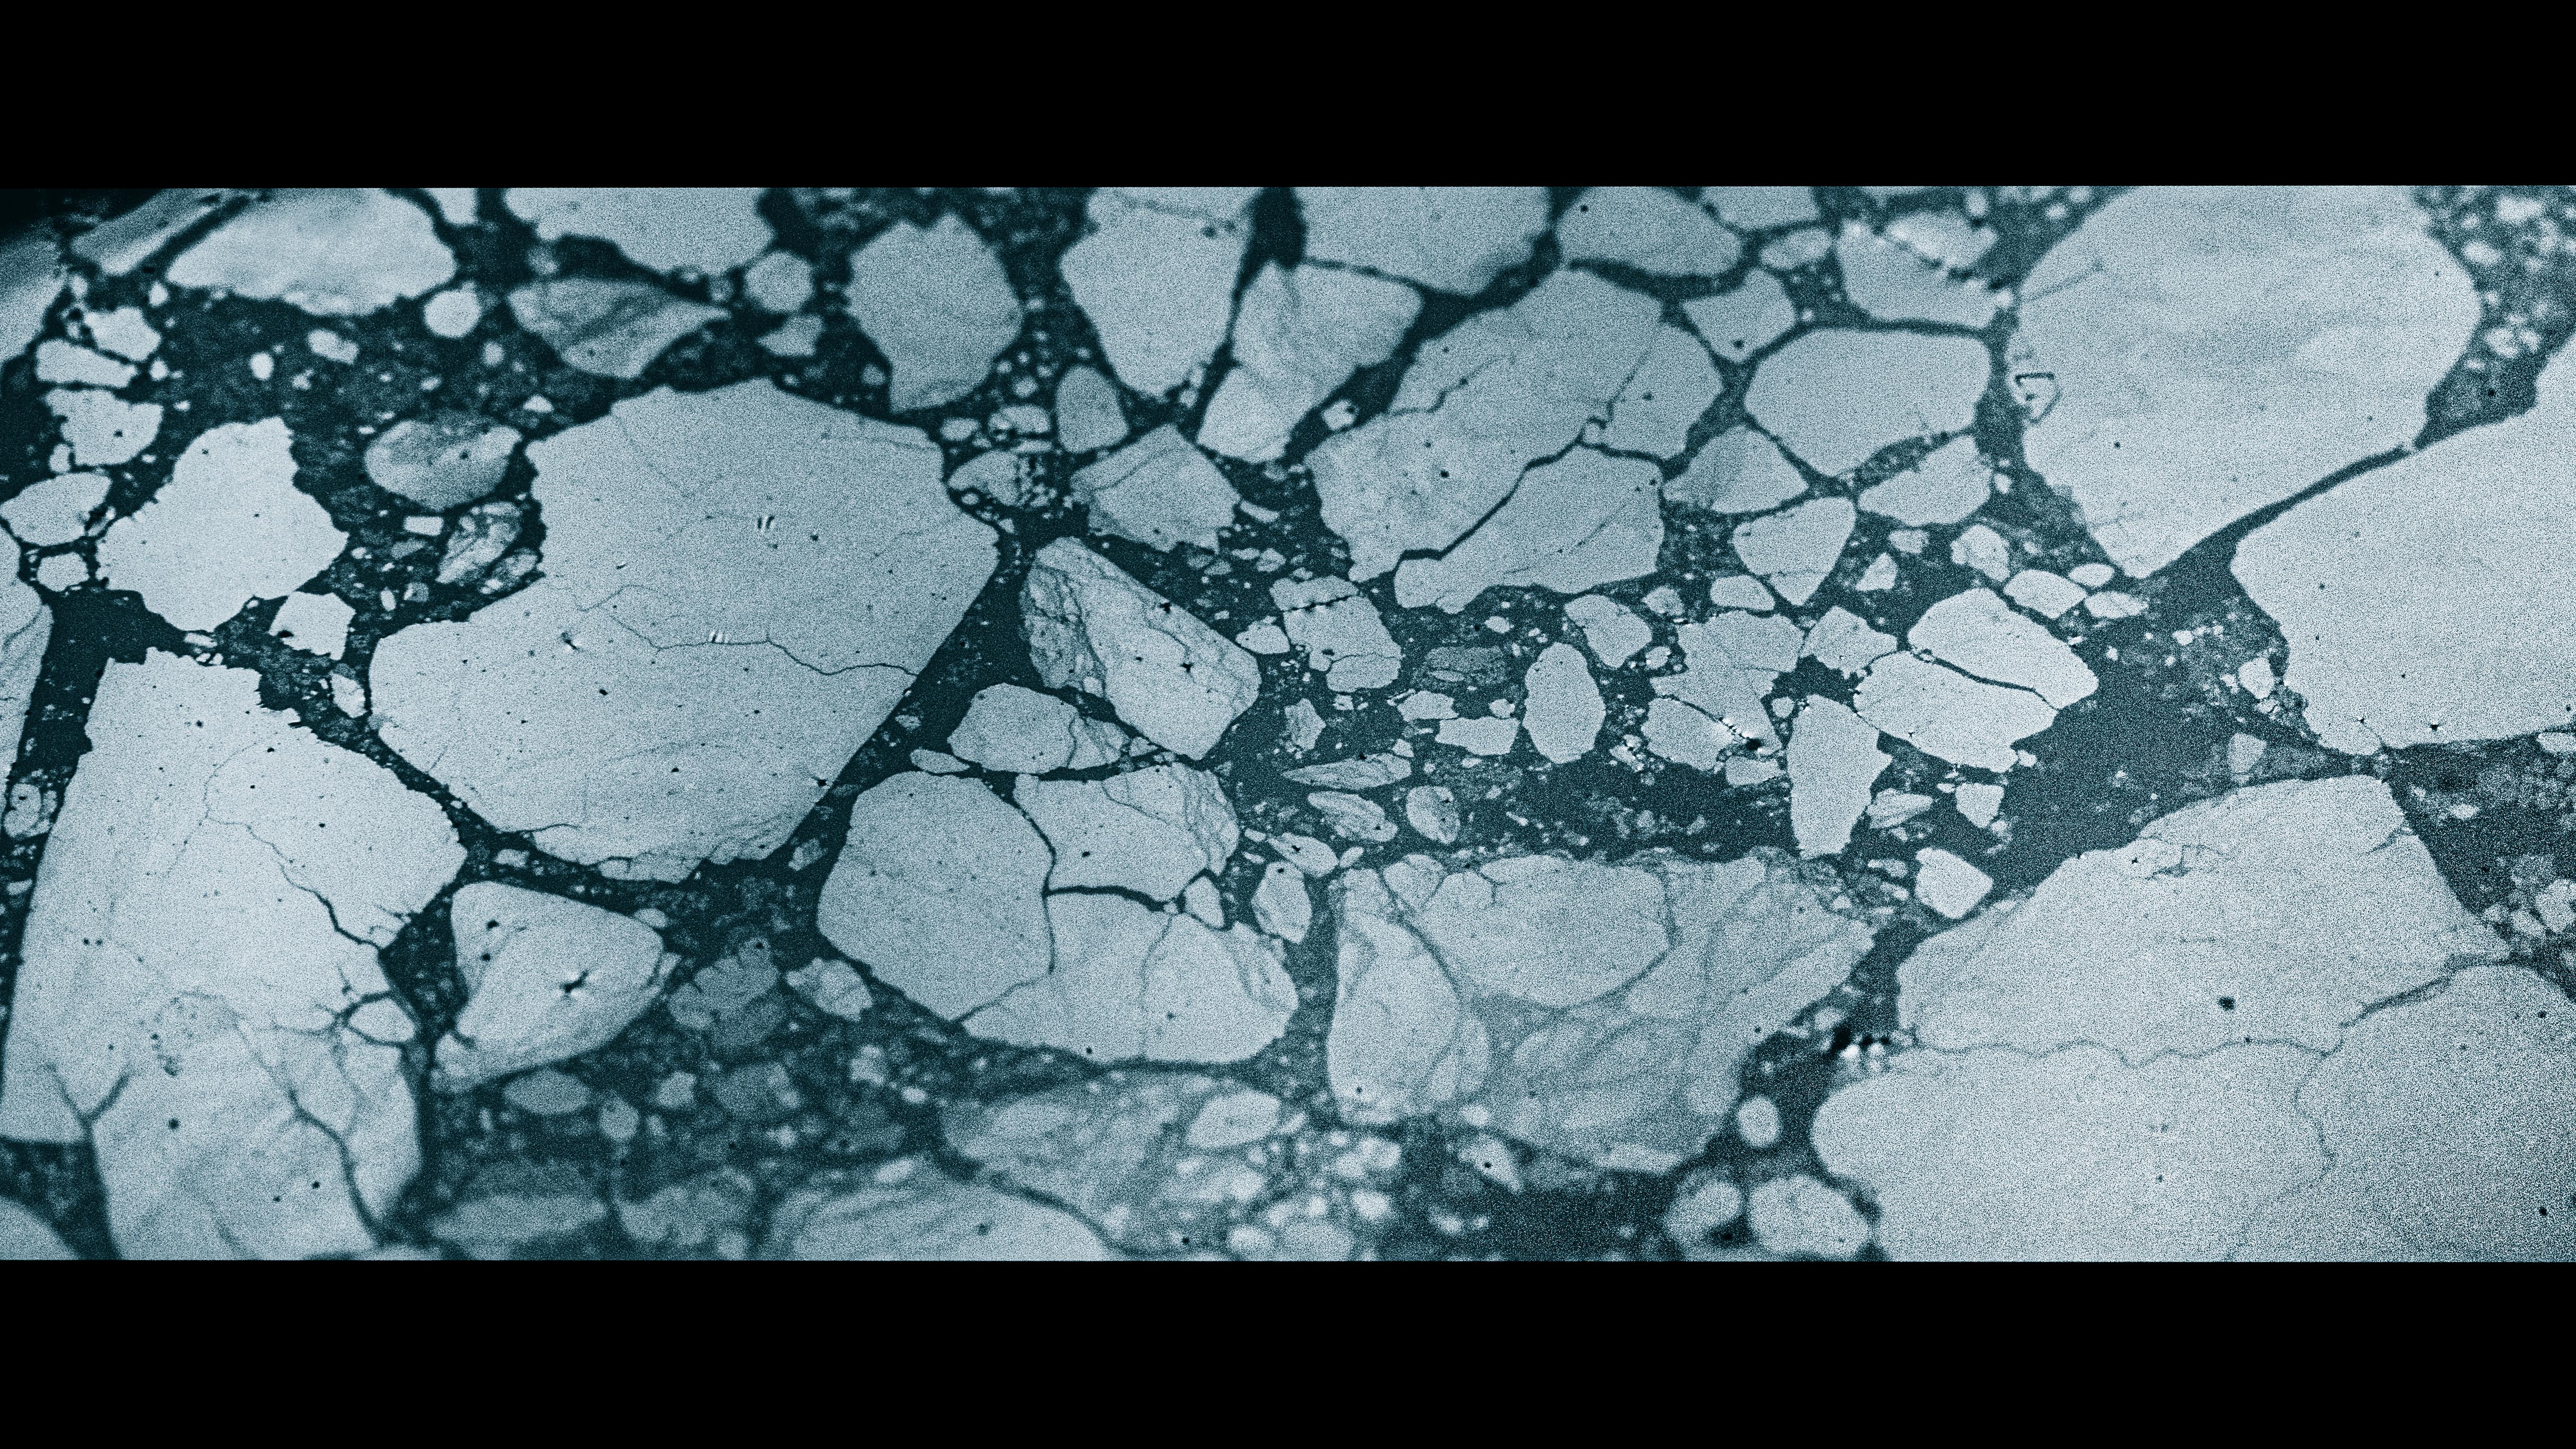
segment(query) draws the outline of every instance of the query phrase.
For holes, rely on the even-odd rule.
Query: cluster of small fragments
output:
[[[85,233],[0,243],[0,358],[52,427],[0,510],[25,564],[0,601],[0,715],[29,719],[66,600],[121,591],[168,628],[85,683],[78,768],[11,789],[6,834],[39,846],[0,1064],[0,1137],[90,1147],[115,1249],[128,1256],[511,1255],[606,1221],[643,1248],[807,1258],[1362,1257],[1410,1213],[1455,1236],[1461,1213],[1402,1201],[1427,1149],[1505,1194],[1591,1172],[1666,1178],[1665,1244],[1687,1258],[2576,1258],[2576,1008],[2512,941],[2576,933],[2576,882],[2539,882],[2508,936],[2461,904],[2374,763],[2408,748],[2522,740],[2576,755],[2574,363],[2550,362],[2529,410],[2422,445],[2428,403],[2481,326],[2479,290],[2406,192],[2368,188],[2152,189],[2065,201],[2036,265],[1998,281],[1989,192],[1798,189],[1103,188],[1039,276],[952,207],[917,208],[826,265],[782,245],[759,190],[173,191]],[[1071,1065],[1069,1084],[937,1104],[946,1153],[818,1169],[781,1195],[725,1171],[629,1198],[559,1174],[404,1220],[430,1098],[482,1092],[631,1141],[640,1110],[573,1075],[656,1007],[685,1022],[777,988],[854,1032],[890,1018]],[[2237,734],[2222,787],[2004,892],[1993,874],[2045,735],[2098,698],[2123,649],[2159,653],[2158,575],[2213,539],[2272,626],[2222,683],[2266,735]],[[603,386],[589,418],[421,401],[329,439],[241,399],[334,384],[390,326],[496,361],[508,338]],[[776,859],[832,950],[789,972],[673,950],[662,911],[609,909],[516,869],[537,857],[625,890]],[[1697,811],[1725,799],[1755,833],[1623,842],[1498,828],[1549,782]],[[1855,971],[1893,946],[1894,1029],[1836,1056],[1822,1105],[1786,1121],[1755,1063],[1780,1038],[1813,1051],[1859,1008]],[[944,733],[921,733],[916,685],[978,607],[1015,626]],[[243,358],[161,346],[227,298],[267,304],[303,336]],[[399,596],[334,587],[365,556],[350,488],[436,566]],[[652,376],[685,339],[741,327],[772,373],[690,390]],[[407,928],[446,942],[453,1006],[434,1013],[390,983],[379,957]],[[885,416],[805,396],[798,369],[854,329]],[[501,291],[460,275],[459,238],[499,225],[530,242],[528,279]],[[0,1200],[0,1257],[69,1254],[43,1216]],[[2076,527],[2056,537],[1995,502],[2037,480]],[[313,662],[303,695],[236,642],[246,628]],[[1302,254],[1254,252],[1260,206],[1294,208]],[[2318,745],[2298,778],[2255,777],[2275,743]],[[847,771],[888,729],[906,732],[887,769]],[[886,1083],[872,1044],[849,1078]]]

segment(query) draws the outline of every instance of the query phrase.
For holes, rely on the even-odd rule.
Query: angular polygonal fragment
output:
[[[461,886],[450,909],[457,968],[470,994],[450,1033],[437,1044],[438,1085],[452,1091],[564,1060],[606,1045],[655,1002],[665,963],[660,936],[634,918],[561,897],[491,881]]]
[[[607,240],[632,261],[656,271],[718,273],[749,263],[771,244],[772,232],[757,210],[761,187],[595,187],[591,188],[510,188],[503,197],[511,212],[532,224],[541,240],[552,241],[568,235]]]
[[[395,424],[369,444],[362,459],[371,482],[440,512],[483,498],[501,485],[522,435],[518,430],[469,413],[444,412]]]
[[[1993,889],[1992,878],[1956,854],[1935,847],[1918,851],[1915,895],[1922,903],[1948,919],[1956,920],[1965,916]]]
[[[2002,786],[1988,783],[1971,783],[1960,786],[1954,797],[1959,812],[1974,826],[1983,829],[1991,823],[2001,808],[2005,792]]]
[[[1252,901],[1254,919],[1261,929],[1292,943],[1303,943],[1311,923],[1312,904],[1302,873],[1286,862],[1274,861],[1265,867],[1261,883],[1255,890]]]
[[[507,302],[519,324],[555,349],[567,365],[589,374],[632,381],[677,340],[728,315],[721,309],[685,301],[649,283],[578,277],[562,277],[532,283],[509,292]]]
[[[1931,938],[1900,969],[1900,1017],[1926,1045],[1953,1050],[1996,1044],[2037,1051],[2075,1040],[2107,1045],[2135,1063],[2161,1051],[2199,1052],[2247,1037],[2329,1051],[2369,1005],[2436,979],[2451,956],[2498,959],[2502,945],[2458,904],[2382,783],[2365,775],[2256,786],[2187,807],[2150,824],[2132,845],[2087,853],[2061,865],[2022,906]],[[2070,978],[2066,962],[2095,963]]]
[[[1116,726],[1083,717],[1073,706],[1054,696],[1008,684],[997,684],[980,691],[971,701],[966,716],[947,738],[948,752],[998,773],[1041,774],[1063,769],[1091,769],[1112,763],[1124,754],[1124,735]]]
[[[1196,439],[1201,447],[1228,456],[1261,463],[1280,457],[1296,425],[1358,369],[1389,358],[1420,310],[1421,298],[1412,288],[1380,278],[1325,267],[1300,266],[1291,271],[1271,263],[1254,279],[1237,311],[1230,344],[1233,366],[1210,403]]]
[[[45,394],[46,407],[57,417],[74,463],[83,467],[112,466],[127,463],[141,453],[156,437],[163,418],[163,407],[156,403],[126,403],[102,392],[86,389],[54,389]]]
[[[1800,650],[1800,657],[1813,657],[1851,678],[1857,678],[1875,661],[1896,650],[1897,638],[1874,629],[1858,616],[1837,606],[1830,608],[1808,632]]]
[[[914,1170],[886,1184],[889,1172],[880,1170],[880,1183],[836,1194],[809,1190],[791,1194],[773,1215],[764,1257],[813,1261],[1100,1261],[1114,1256],[1090,1228],[1069,1214],[980,1186],[951,1181],[924,1163],[896,1163]]]
[[[980,1037],[1074,1052],[1097,1062],[1142,1058],[1155,1061],[1218,1063],[1245,1059],[1277,1039],[1296,1007],[1296,993],[1275,946],[1242,924],[1217,932],[1191,916],[1161,914],[1127,897],[1078,893],[1051,895],[1045,906],[1053,933],[1055,967],[1049,974],[1014,989],[967,1020],[967,1030]]]
[[[1407,608],[1436,605],[1451,614],[1463,610],[1488,588],[1540,586],[1565,595],[1654,571],[1663,536],[1659,497],[1660,475],[1651,463],[1578,448],[1560,461],[1530,468],[1506,503],[1475,532],[1443,557],[1405,560],[1396,569],[1397,602]]]
[[[1452,718],[1440,722],[1436,735],[1438,744],[1468,751],[1475,754],[1498,757],[1509,754],[1517,738],[1520,723],[1517,719],[1481,716],[1470,718]]]
[[[83,536],[90,516],[104,502],[111,480],[102,473],[72,473],[36,482],[0,507],[0,522],[22,543],[42,547],[69,543]]]
[[[1559,272],[1510,307],[1479,313],[1420,349],[1386,415],[1328,440],[1308,455],[1325,523],[1351,544],[1353,579],[1365,580],[1392,569],[1408,551],[1447,549],[1509,497],[1530,463],[1563,452],[1589,421],[1601,418],[1637,369],[1657,333],[1657,303],[1583,272]]]
[[[1962,432],[1973,424],[1977,401],[1986,388],[1990,362],[1984,345],[1971,338],[1910,333],[1827,330],[1805,334],[1763,361],[1748,392],[1747,406],[1754,419],[1794,454],[1821,473],[1838,474],[1852,470],[1887,445],[1914,437]]]
[[[1337,791],[1315,791],[1307,797],[1309,805],[1321,815],[1335,838],[1381,843],[1394,839],[1396,829],[1381,807],[1364,797]]]
[[[1953,564],[1973,568],[1998,584],[2004,582],[2013,573],[2010,543],[1993,529],[1983,524],[1975,524],[1962,531],[1952,543],[1949,556]]]
[[[1026,818],[971,780],[902,773],[866,791],[853,802],[846,843],[817,903],[817,927],[839,950],[869,966],[878,978],[944,1018],[960,1018],[1022,984],[1045,976],[1052,958],[1042,891],[1052,862],[1047,846]]]
[[[1723,384],[1705,348],[1689,334],[1669,326],[1658,328],[1655,343],[1612,405],[1610,419],[1601,436],[1601,446],[1613,452],[1642,452],[1663,459],[1675,458],[1685,449],[1690,428],[1719,396]]]
[[[786,973],[785,979],[789,986],[818,1009],[829,1015],[847,1020],[859,1019],[873,1006],[873,998],[864,981],[847,962],[829,959],[817,959],[805,967]]]
[[[1854,825],[1870,803],[1873,784],[1892,759],[1878,748],[1879,731],[1840,703],[1811,696],[1798,713],[1786,752],[1791,788],[1791,823],[1802,856],[1813,857],[1837,854],[1847,845]]]
[[[1680,744],[1693,738],[1689,720],[1671,715],[1671,709],[1686,708],[1708,722],[1707,748],[1722,750],[1745,741],[1779,744],[1764,698],[1779,675],[1795,668],[1803,636],[1794,624],[1781,617],[1728,612],[1701,624],[1682,625],[1675,631],[1688,663],[1683,674],[1656,676],[1653,685],[1666,718],[1661,723],[1662,740],[1654,710],[1650,710],[1647,733],[1657,752],[1706,770],[1698,748]],[[1672,739],[1685,753],[1665,746]]]
[[[890,364],[889,406],[895,413],[943,405],[969,393],[983,381],[996,357],[1018,337],[1022,309],[997,258],[974,230],[951,213],[927,229],[900,221],[877,235],[850,258],[851,278],[844,294],[852,316]]]
[[[2576,369],[2562,355],[2544,370],[2532,412],[2445,440],[2375,472],[2348,480],[2248,535],[2237,547],[2232,569],[2253,601],[2279,624],[2290,651],[2283,682],[2306,698],[2305,720],[2324,744],[2346,753],[2516,736],[2576,722],[2576,655],[2561,644],[2576,633],[2576,564],[2564,542],[2576,533],[2576,494],[2567,487],[2565,459],[2576,436]]]
[[[1046,837],[1055,857],[1047,882],[1050,889],[1106,888],[1131,891],[1161,901],[1173,899],[1199,872],[1219,873],[1240,839],[1236,818],[1214,776],[1185,766],[1163,764],[1095,781],[1045,781],[1022,776],[1012,798]]]
[[[1730,269],[1741,254],[1741,243],[1711,213],[1663,189],[1651,187],[1595,187],[1583,193],[1557,222],[1556,233],[1561,255],[1568,262],[1590,260],[1612,262],[1646,272],[1677,277],[1716,276]]]
[[[2056,619],[2084,600],[2084,589],[2060,575],[2044,570],[2025,569],[2012,575],[2004,590],[2005,595],[2021,606],[2050,619]]]
[[[1944,264],[1857,223],[1847,223],[1835,245],[1846,297],[1871,315],[1886,320],[1922,320],[1982,330],[2002,306],[2004,299],[1978,279],[1954,276]]]
[[[1748,569],[1763,576],[1790,604],[1802,604],[1814,594],[1832,570],[1853,527],[1856,512],[1847,498],[1816,499],[1785,512],[1737,524],[1729,538],[1736,554]]]
[[[182,630],[214,630],[252,599],[286,595],[332,562],[347,540],[321,505],[292,486],[296,467],[285,422],[274,418],[255,424],[223,424],[191,441],[176,464],[171,481],[144,507],[110,527],[98,547],[100,567],[112,587],[136,589],[148,607]]]
[[[1589,753],[1606,718],[1605,705],[1580,651],[1570,645],[1555,642],[1542,651],[1526,672],[1523,717],[1534,748],[1553,762],[1567,763]]]
[[[239,213],[172,261],[165,276],[172,286],[220,289],[259,300],[281,299],[319,317],[361,316],[437,288],[455,274],[455,257],[437,237],[429,216],[412,203],[380,190],[288,191]]]
[[[1741,365],[1797,324],[1798,312],[1781,283],[1768,272],[1752,272],[1734,291],[1682,303],[1683,311],[1699,335],[1719,357]]]
[[[1089,510],[1090,531],[1126,537],[1165,552],[1183,542],[1208,551],[1216,549],[1219,532],[1230,524],[1240,496],[1210,461],[1168,423],[1128,446],[1077,471],[1071,479],[1075,498]]]
[[[1198,188],[1199,194],[1167,194],[1150,189],[1103,188],[1092,195],[1086,211],[1093,230],[1064,253],[1060,266],[1068,290],[1092,323],[1104,355],[1123,383],[1148,397],[1169,393],[1212,356],[1225,339],[1234,286],[1249,233],[1246,217],[1254,188]]]
[[[269,633],[289,639],[298,649],[337,660],[345,649],[347,631],[356,611],[334,594],[297,593],[289,594],[270,625]]]
[[[1041,550],[1033,561],[1023,591],[1023,627],[1035,668],[1051,687],[1073,685],[1106,699],[1125,722],[1157,743],[1194,759],[1203,757],[1259,694],[1260,671],[1252,656],[1073,539],[1058,539]]]
[[[1549,204],[1545,189],[1488,187],[1298,187],[1297,195],[1305,231],[1305,255],[1309,260],[1345,264],[1414,281],[1435,289],[1465,295],[1478,294],[1503,270],[1527,258],[1532,240],[1547,228]]]
[[[1054,423],[1058,443],[1069,452],[1080,453],[1113,446],[1127,437],[1128,425],[1114,384],[1093,368],[1079,367],[1068,370],[1058,383],[1054,403]]]
[[[1624,606],[1597,595],[1586,595],[1567,602],[1564,610],[1569,620],[1582,630],[1587,643],[1604,666],[1615,669],[1652,641],[1652,629]]]
[[[2054,708],[2062,709],[2094,692],[2099,681],[2068,646],[2042,626],[2015,612],[1991,591],[1979,587],[1950,596],[1933,605],[1908,632],[1909,645],[1981,678],[2030,689]]]
[[[1873,829],[1888,829],[1913,819],[1931,809],[1937,802],[1934,796],[1890,789],[1878,792],[1870,801],[1867,814]]]
[[[2152,573],[2230,522],[2299,491],[2347,463],[2410,443],[2425,424],[2425,397],[2452,367],[2480,319],[2471,278],[2427,232],[2427,219],[2403,187],[2144,187],[2108,202],[2040,260],[2025,284],[2013,370],[2053,372],[2059,400],[2024,436],[2029,464],[2074,499],[2104,552],[2135,577]]]
[[[1723,514],[1760,513],[1805,493],[1807,481],[1767,436],[1739,426],[1706,442],[1685,472],[1665,482],[1663,492],[1666,499]]]
[[[364,757],[326,744],[259,703],[259,675],[147,652],[143,664],[108,663],[85,727],[95,746],[82,760],[43,858],[25,931],[0,1087],[0,1136],[92,1144],[118,1249],[130,1257],[300,1256],[361,1251],[419,1161],[400,1047],[413,1030],[382,977],[376,954],[455,872],[465,855],[437,806]]]
[[[2052,725],[2057,712],[2029,691],[1988,684],[1909,654],[1893,654],[1874,662],[1857,692],[1854,707],[1871,724],[1941,758],[1997,773],[2008,771],[2016,762],[2013,744]]]
[[[958,511],[940,484],[940,450],[920,433],[838,412],[755,380],[701,395],[658,392],[621,402],[605,417],[529,446],[546,526],[546,576],[465,622],[413,625],[377,646],[370,677],[386,743],[438,778],[500,829],[530,831],[540,848],[618,873],[677,880],[708,858],[721,862],[776,850],[886,715],[989,577],[995,559],[992,529]]]
[[[1857,502],[1862,511],[1890,516],[1910,526],[1957,523],[1976,511],[1989,495],[1992,470],[1981,457],[1974,438],[1961,437],[1941,446],[1904,472],[1862,491]]]
[[[152,326],[138,307],[126,306],[102,313],[87,313],[84,322],[95,345],[104,351],[137,362],[143,361],[156,351],[163,335]]]

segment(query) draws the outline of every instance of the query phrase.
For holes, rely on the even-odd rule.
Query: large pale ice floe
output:
[[[439,807],[363,757],[327,744],[259,703],[259,676],[149,652],[142,664],[108,663],[86,728],[94,744],[71,783],[36,882],[0,1081],[0,1136],[93,1145],[118,1248],[135,1257],[301,1256],[364,1251],[376,1245],[371,1226],[417,1169],[419,1151],[401,1050],[414,1028],[391,998],[376,955],[453,874],[465,856]]]
[[[145,507],[111,525],[99,544],[99,568],[111,587],[138,590],[147,606],[181,630],[212,630],[253,599],[286,596],[337,558],[347,539],[320,504],[292,486],[297,469],[288,428],[280,418],[252,424],[223,424],[197,437],[182,451],[169,483]]]
[[[1601,420],[1645,357],[1656,335],[1656,302],[1583,273],[1559,272],[1510,307],[1479,312],[1422,348],[1400,385],[1387,414],[1325,442],[1308,455],[1325,522],[1351,545],[1353,579],[1365,581],[1394,568],[1408,553],[1447,550],[1510,496],[1528,465],[1563,452],[1589,421]]]
[[[2563,352],[2541,373],[2536,407],[2521,416],[2452,437],[2418,454],[2341,483],[2250,534],[2239,544],[2232,568],[2254,602],[2279,623],[2290,652],[2282,683],[2305,698],[2305,720],[2323,743],[2347,753],[2518,736],[2576,722],[2576,657],[2564,644],[2576,634],[2576,562],[2562,542],[2576,534],[2576,490],[2570,487],[2569,447],[2576,444],[2576,371]],[[2504,545],[2508,539],[2553,540],[2533,547]]]
[[[973,390],[1020,333],[1022,308],[998,259],[972,228],[952,213],[926,228],[898,221],[852,255],[846,295],[849,312],[890,364],[889,407],[897,413],[946,404]]]
[[[1162,188],[1104,188],[1094,193],[1087,208],[1091,231],[1064,253],[1060,268],[1066,287],[1093,325],[1103,353],[1121,381],[1138,392],[1156,397],[1176,389],[1215,354],[1226,338],[1236,280],[1249,237],[1248,212],[1257,187],[1166,187]]]
[[[1326,1050],[1332,1087],[1344,1113],[1365,1123],[1422,1113],[1473,1111],[1501,1133],[1610,1166],[1659,1171],[1693,1154],[1720,1129],[1737,1096],[1737,1069],[1754,1048],[1845,979],[1873,938],[1868,926],[1836,913],[1791,864],[1753,856],[1717,865],[1652,856],[1619,866],[1534,855],[1453,867],[1416,855],[1379,870],[1355,870],[1337,882],[1339,994]]]
[[[429,216],[413,203],[381,190],[289,191],[242,211],[172,261],[165,276],[174,286],[220,289],[251,298],[283,300],[319,317],[362,316],[439,287],[455,274],[455,257],[437,237]]]
[[[761,187],[592,187],[588,188],[512,188],[505,193],[505,204],[548,242],[567,236],[596,238],[610,242],[631,261],[656,271],[724,272],[752,261],[770,244],[772,232],[758,212]]]
[[[1271,262],[1255,277],[1237,309],[1231,336],[1231,367],[1210,403],[1197,435],[1198,445],[1220,454],[1260,463],[1280,457],[1298,423],[1360,368],[1383,362],[1391,355],[1421,309],[1421,296],[1408,286],[1366,274],[1313,265],[1284,269]]]
[[[2025,434],[2029,465],[2073,498],[2102,549],[2131,575],[2150,575],[2226,524],[2298,492],[2345,465],[2412,442],[2425,423],[2425,397],[2457,360],[2481,314],[2470,277],[2428,233],[2426,217],[2401,187],[2145,187],[2108,202],[2040,261],[2024,285],[2012,371],[2053,373],[2058,400]]]
[[[2576,1055],[2566,998],[2526,971],[2492,966],[2503,945],[2459,905],[2379,781],[2358,776],[2251,787],[2165,816],[2129,847],[2086,854],[2060,867],[2028,902],[1932,938],[1900,970],[1900,1013],[1923,1046],[1835,1094],[1817,1117],[1814,1141],[1828,1169],[1872,1188],[1883,1212],[1878,1234],[1891,1256],[2089,1258],[2564,1256],[2571,1227],[2545,1212],[2576,1177],[2563,1134],[2534,1133],[2576,1098]]]
[[[1826,475],[1850,472],[1886,446],[1920,436],[1958,433],[1970,427],[1988,379],[1989,357],[1982,342],[1959,336],[1829,329],[1804,334],[1761,362],[1745,401],[1754,420],[1798,458]]]
[[[920,433],[836,411],[753,381],[705,394],[658,392],[619,403],[608,416],[528,447],[547,529],[543,578],[463,622],[415,625],[383,640],[369,675],[383,739],[502,829],[527,831],[542,849],[614,872],[675,880],[705,861],[764,854],[781,844],[955,625],[994,567],[993,530],[959,512],[941,487],[939,449]]]
[[[1051,687],[1073,686],[1106,699],[1124,722],[1159,744],[1195,759],[1204,756],[1260,692],[1260,671],[1249,654],[1077,541],[1060,538],[1037,553],[1023,589],[1023,627],[1034,666]]]
[[[1545,189],[1489,187],[1297,187],[1307,259],[1342,264],[1409,280],[1440,291],[1471,295],[1482,291],[1502,271],[1527,259],[1533,240],[1548,228],[1549,204]]]
[[[1282,579],[1271,584],[1270,595],[1280,611],[1281,629],[1290,644],[1304,652],[1310,669],[1326,672],[1328,688],[1344,693],[1388,687],[1398,679],[1402,666],[1402,652],[1386,628],[1375,604],[1346,579],[1326,577],[1310,580]]]

